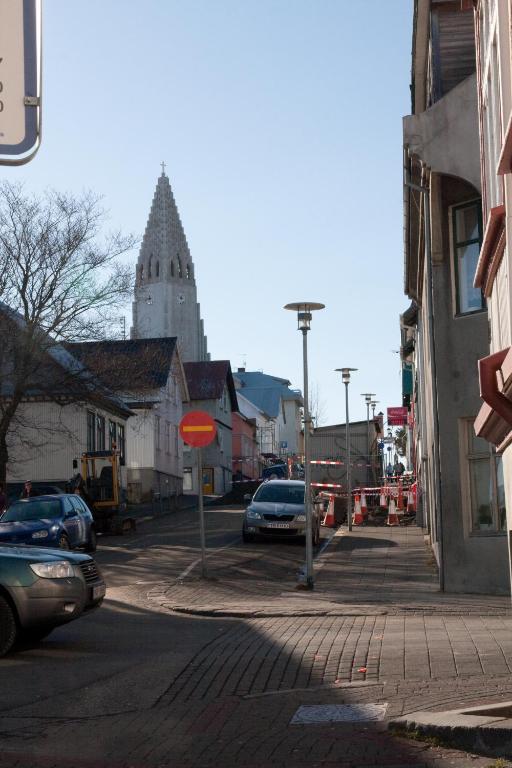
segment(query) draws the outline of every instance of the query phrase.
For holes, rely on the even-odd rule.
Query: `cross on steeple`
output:
[[[165,175],[165,164],[166,166],[165,162],[162,161],[161,165],[162,169],[162,175]]]

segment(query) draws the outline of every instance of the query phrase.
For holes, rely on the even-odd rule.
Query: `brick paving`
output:
[[[379,768],[458,768],[491,766],[494,761],[390,735],[381,723],[294,725],[289,722],[300,705],[386,703],[388,719],[419,709],[437,710],[512,699],[512,614],[508,597],[441,595],[437,590],[435,567],[418,529],[361,529],[336,537],[317,563],[316,590],[312,593],[297,592],[292,573],[277,582],[266,575],[262,558],[252,558],[250,548],[225,550],[210,566],[210,580],[189,579],[148,589],[146,600],[160,611],[195,614],[199,621],[215,621],[223,615],[222,631],[194,655],[145,709],[130,701],[125,710],[109,716],[65,717],[45,717],[25,708],[5,714],[0,722],[0,768],[140,768],[202,768],[206,766],[276,768]],[[70,761],[64,745],[71,742],[80,759]]]

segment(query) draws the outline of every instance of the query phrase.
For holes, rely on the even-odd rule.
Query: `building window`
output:
[[[174,263],[171,259],[170,267],[170,271],[171,277],[174,277],[175,272],[174,267]]]
[[[189,279],[191,278],[191,275],[190,266],[187,262],[186,269],[186,278]]]
[[[124,466],[126,459],[126,449],[125,428],[123,425],[118,425],[118,444],[120,459],[120,465]]]
[[[141,284],[144,280],[144,266],[143,263],[140,267],[139,273],[139,277]]]
[[[117,425],[115,421],[109,420],[109,449],[112,450],[117,446]]]
[[[96,417],[94,412],[87,411],[87,452],[96,451]]]
[[[155,269],[156,275],[156,277],[159,277],[159,261],[158,262],[157,260]]]
[[[475,436],[472,419],[465,422],[466,432],[465,446],[469,480],[469,489],[472,533],[477,534],[486,532],[497,533],[506,531],[506,513],[502,457],[496,454],[494,448],[486,440]]]
[[[161,449],[160,426],[160,418],[159,416],[155,416],[155,446],[158,451]]]
[[[152,255],[150,255],[148,265],[148,278],[151,278],[152,276]]]
[[[168,422],[166,422],[166,452],[169,456],[170,453],[171,441],[171,424]]]
[[[96,419],[97,433],[97,450],[101,451],[105,450],[105,417],[98,414]]]
[[[181,260],[178,256],[177,264],[178,268],[178,277],[181,278],[183,277]]]
[[[481,204],[479,200],[453,208],[453,232],[455,267],[457,303],[456,314],[467,314],[484,309],[484,301],[481,289],[472,287],[481,246]]]
[[[193,486],[192,479],[192,468],[184,468],[183,473],[183,491],[192,491]]]

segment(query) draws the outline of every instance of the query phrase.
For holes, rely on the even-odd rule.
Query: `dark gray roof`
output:
[[[110,389],[120,392],[132,392],[163,388],[166,384],[176,347],[176,337],[166,337],[162,338],[96,341],[68,344],[68,349],[94,372]]]
[[[232,411],[238,411],[238,404],[230,364],[228,360],[216,361],[192,362],[184,363],[184,368],[191,402],[192,400],[202,400],[219,399],[222,395],[225,386],[227,385],[230,398]]]

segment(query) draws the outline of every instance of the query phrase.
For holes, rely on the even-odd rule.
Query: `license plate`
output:
[[[95,600],[100,598],[104,596],[106,592],[106,588],[104,584],[96,586],[92,588],[92,599]]]
[[[285,523],[273,522],[269,522],[271,523],[267,523],[267,527],[270,528],[288,529],[290,527],[289,523],[283,522]]]

